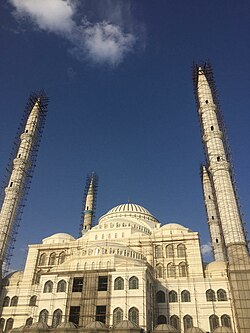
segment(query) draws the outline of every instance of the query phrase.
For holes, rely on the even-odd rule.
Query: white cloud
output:
[[[14,5],[16,10],[14,14],[20,17],[28,18],[34,23],[42,30],[57,33],[71,32],[74,25],[73,18],[75,7],[73,2],[68,0],[9,0]]]
[[[109,63],[114,65],[120,62],[123,58],[132,48],[135,42],[135,38],[132,34],[128,33],[127,34],[123,33],[120,27],[104,21],[104,22],[93,24],[95,25],[88,24],[84,27],[83,31],[85,48],[87,56],[93,60],[98,63]]]
[[[16,18],[28,19],[32,23],[41,30],[57,34],[64,37],[70,42],[74,49],[74,54],[82,60],[87,58],[98,64],[106,63],[112,65],[117,65],[122,61],[125,55],[133,49],[136,39],[133,34],[124,32],[119,24],[113,24],[107,20],[95,23],[90,23],[85,17],[79,25],[74,18],[75,13],[79,14],[76,0],[8,0],[15,8],[14,14]]]
[[[211,244],[209,243],[207,244],[203,244],[201,247],[201,249],[202,255],[207,256],[208,256],[212,255],[212,251]]]

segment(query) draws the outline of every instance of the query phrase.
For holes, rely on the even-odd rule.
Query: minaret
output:
[[[247,245],[240,214],[232,181],[231,166],[226,153],[225,140],[223,131],[219,124],[218,106],[216,104],[215,97],[212,91],[211,83],[213,83],[207,67],[197,67],[197,95],[198,109],[202,130],[203,138],[202,136],[208,166],[208,170],[211,177],[212,182],[222,230],[226,248],[227,248],[227,255],[231,257],[231,261],[235,259],[237,262],[239,258],[239,252],[241,258],[248,257]]]
[[[97,181],[98,181],[96,173],[92,173],[92,175],[87,177],[87,180],[85,190],[84,206],[83,217],[83,224],[82,235],[86,234],[92,227],[93,225],[94,216],[96,199],[97,185]]]
[[[44,124],[47,108],[47,97],[42,93],[38,93],[30,97],[25,112],[23,126],[17,147],[16,154],[12,164],[12,168],[7,186],[6,187],[3,201],[0,213],[0,265],[2,266],[3,262],[7,259],[8,252],[12,237],[12,231],[19,214],[21,211],[21,203],[27,191],[27,181],[29,181],[32,174],[37,150],[42,131]]]
[[[221,225],[217,211],[216,202],[208,172],[205,166],[203,166],[201,172],[202,178],[203,192],[206,209],[207,215],[207,219],[209,227],[210,234],[213,253],[215,261],[225,261],[226,259],[224,241],[221,229]]]
[[[221,230],[225,246],[226,257],[228,262],[227,271],[230,286],[232,301],[232,307],[235,320],[234,327],[234,331],[238,333],[250,333],[250,281],[250,259],[248,251],[247,244],[233,180],[232,167],[230,162],[223,123],[218,104],[212,70],[208,64],[203,65],[194,67],[194,75],[195,91],[201,127],[202,137],[206,158],[207,165],[206,167],[212,190],[218,221],[219,230]],[[212,229],[215,227],[210,224],[210,230],[213,243],[214,237]],[[207,211],[214,208],[209,207],[205,197]],[[209,192],[208,187],[203,192]],[[216,233],[219,231],[213,230]],[[220,233],[216,234],[219,237]]]

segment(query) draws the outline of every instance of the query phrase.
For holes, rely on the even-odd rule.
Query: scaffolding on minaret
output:
[[[83,211],[82,212],[80,228],[81,228],[80,233],[80,235],[83,235],[94,226],[95,219],[96,203],[97,196],[98,182],[98,178],[97,173],[93,172],[89,174],[88,173],[86,180],[85,188],[82,207]]]
[[[238,212],[240,218],[245,240],[249,252],[249,244],[246,225],[244,221],[243,215],[238,193],[235,177],[233,164],[231,151],[230,146],[228,141],[228,137],[223,115],[221,110],[213,72],[213,70],[209,61],[207,61],[200,64],[193,64],[193,74],[194,92],[197,105],[197,111],[200,107],[200,101],[199,101],[197,85],[198,85],[198,76],[197,74],[200,67],[203,70],[212,93],[213,100],[216,107],[216,112],[219,128],[222,134],[221,140],[222,138],[223,146],[225,151],[226,159],[228,162],[230,177],[233,188],[234,196],[236,201]],[[209,168],[209,158],[207,149],[205,144],[203,146],[206,162],[204,167]],[[198,112],[202,140],[204,137],[204,129],[202,124],[202,120]]]
[[[218,97],[215,86],[212,69],[209,63],[203,63],[198,65],[193,65],[193,79],[201,132],[206,161],[206,164],[203,169],[203,191],[207,213],[207,217],[215,259],[219,262],[223,257],[224,252],[227,265],[227,273],[232,296],[232,308],[236,321],[236,327],[237,333],[249,333],[250,329],[250,320],[249,316],[250,310],[250,261],[246,230],[242,216],[234,178],[233,168],[232,160],[225,127],[221,111],[219,105]],[[221,248],[219,242],[223,243]]]
[[[44,91],[39,91],[30,95],[17,133],[15,139],[5,177],[2,185],[0,197],[0,265],[3,270],[3,274],[7,272],[10,263],[18,228],[21,220],[31,182],[37,156],[39,146],[41,139],[47,113],[48,99]]]

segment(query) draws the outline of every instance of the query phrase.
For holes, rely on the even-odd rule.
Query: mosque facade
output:
[[[136,203],[127,203],[116,206],[100,217],[96,226],[92,225],[94,193],[94,178],[90,181],[86,197],[82,237],[76,239],[66,233],[58,233],[43,239],[41,244],[30,245],[24,270],[12,273],[2,280],[0,328],[5,332],[93,332],[124,332],[201,333],[246,333],[250,331],[249,316],[250,289],[248,275],[250,271],[248,249],[230,173],[230,163],[228,159],[209,73],[210,68],[204,65],[195,67],[195,87],[207,164],[203,166],[202,171],[204,198],[214,257],[214,261],[206,265],[203,263],[198,232],[176,223],[163,224],[145,208]]]

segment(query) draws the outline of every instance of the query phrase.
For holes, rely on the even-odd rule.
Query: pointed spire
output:
[[[213,94],[204,70],[201,66],[200,68],[199,66],[197,76],[198,74],[197,83],[197,90],[198,98],[200,103],[200,107],[201,107],[207,104],[214,104]]]
[[[248,259],[247,245],[235,191],[234,185],[232,181],[232,168],[227,153],[228,149],[225,143],[224,128],[218,104],[212,70],[208,64],[194,67],[194,81],[202,134],[202,138],[209,172],[209,177],[214,194],[214,198],[222,231],[228,258],[231,252],[231,261],[238,260],[235,249],[239,247],[242,249],[243,257]]]
[[[93,172],[91,176],[92,177],[88,177],[86,187],[85,189],[86,191],[84,203],[83,222],[83,224],[82,235],[86,234],[88,230],[92,229],[94,216],[96,197],[97,181],[97,177],[95,173]]]
[[[7,262],[14,239],[13,232],[16,225],[16,222],[22,211],[22,201],[28,190],[27,182],[30,182],[31,177],[37,152],[37,145],[40,139],[46,116],[48,99],[42,91],[30,97],[25,114],[26,121],[24,120],[21,127],[22,128],[19,139],[19,144],[17,147],[15,157],[13,161],[12,168],[7,186],[5,188],[5,194],[0,213],[0,263],[7,259]]]

